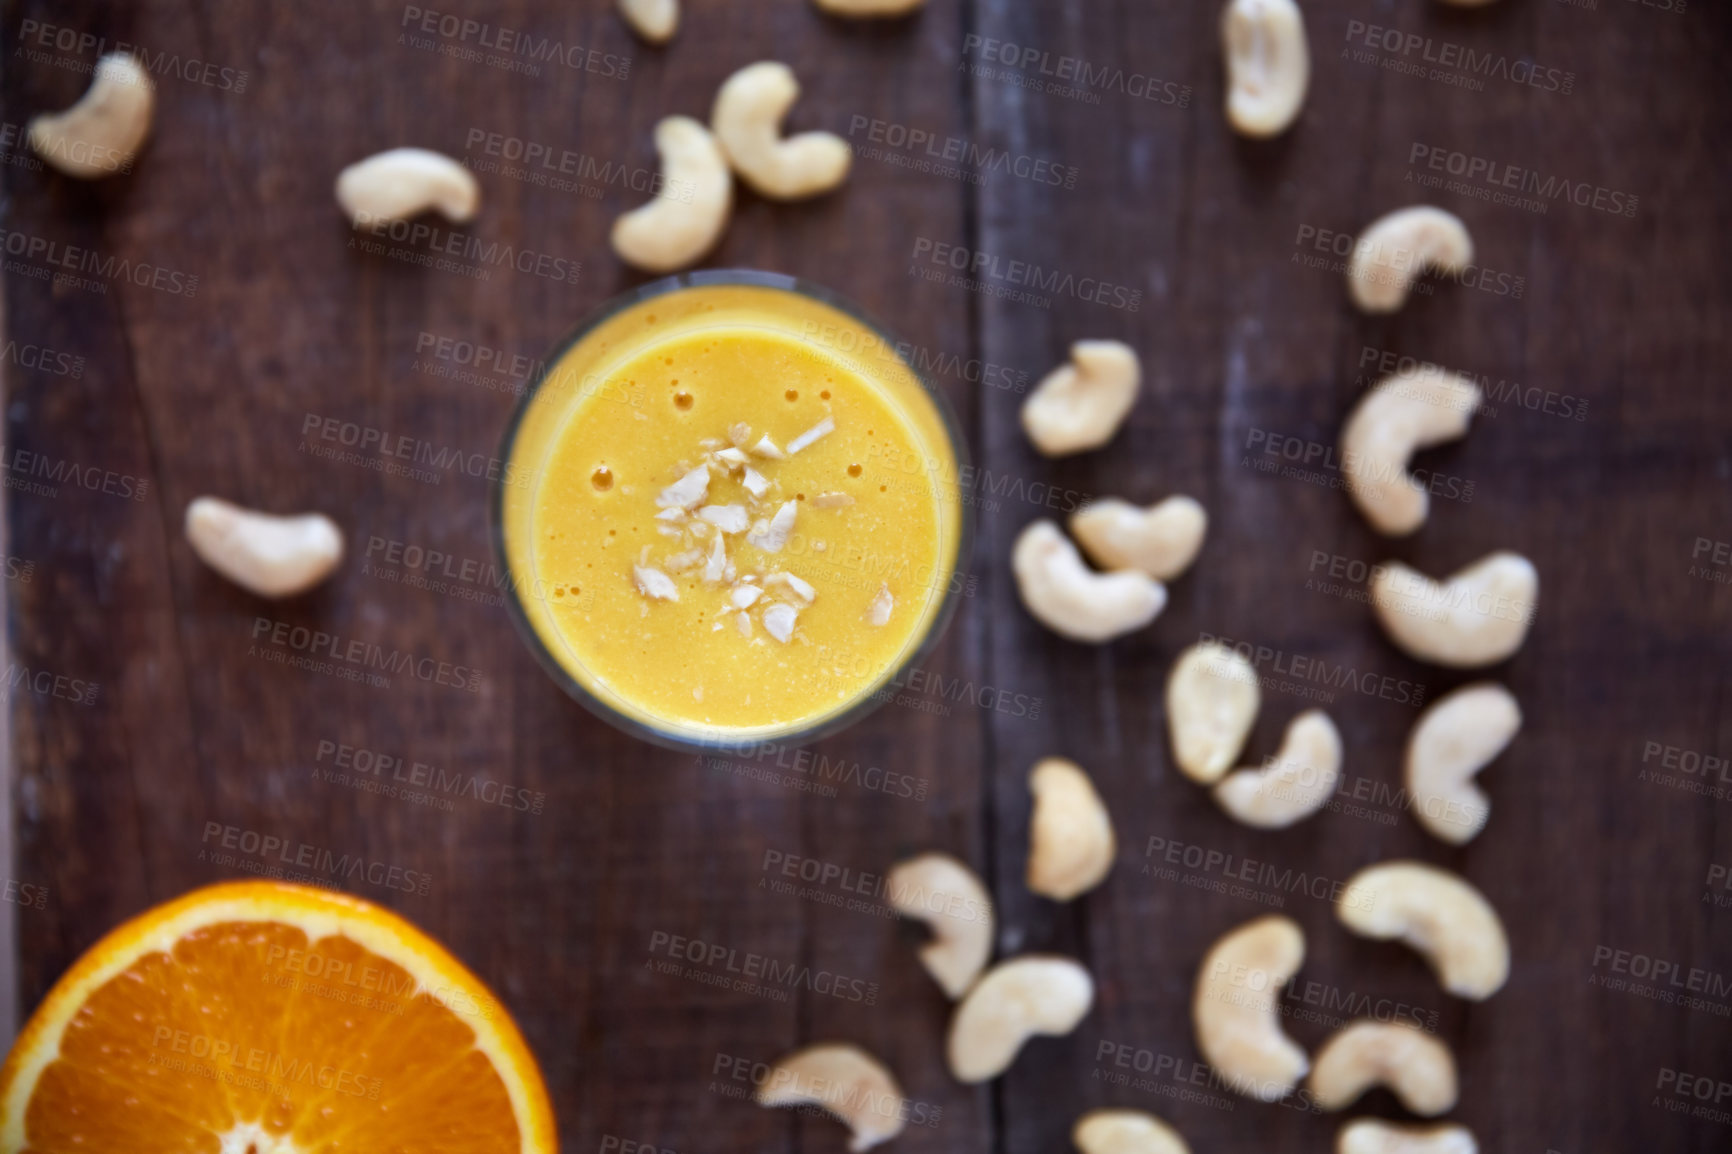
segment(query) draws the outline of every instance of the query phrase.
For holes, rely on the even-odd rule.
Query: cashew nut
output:
[[[1311,709],[1296,718],[1288,726],[1280,752],[1264,768],[1239,770],[1216,784],[1212,793],[1221,807],[1242,823],[1260,828],[1285,828],[1316,812],[1332,795],[1340,775],[1342,744],[1339,732],[1325,712]]]
[[[1349,419],[1342,433],[1342,468],[1351,498],[1377,531],[1394,537],[1411,533],[1423,524],[1429,511],[1429,492],[1407,472],[1409,457],[1417,450],[1462,437],[1481,398],[1479,386],[1469,379],[1429,367],[1416,375],[1386,378],[1365,396]]]
[[[1392,861],[1368,867],[1352,877],[1337,906],[1339,920],[1353,933],[1379,940],[1401,940],[1427,958],[1446,991],[1469,1000],[1485,1000],[1500,989],[1507,979],[1510,959],[1507,936],[1495,910],[1481,893],[1460,876],[1437,867],[1410,861]]]
[[[1432,206],[1415,206],[1392,212],[1373,222],[1356,241],[1349,265],[1348,277],[1351,296],[1358,307],[1366,313],[1390,313],[1401,309],[1415,281],[1428,268],[1447,273],[1461,272],[1473,261],[1473,245],[1463,222],[1452,214]]]
[[[847,1124],[853,1136],[847,1149],[857,1154],[894,1137],[904,1129],[905,1097],[889,1069],[856,1046],[832,1043],[807,1047],[781,1058],[764,1078],[754,1098],[761,1106],[772,1107],[809,1104],[818,1106]]]
[[[732,177],[723,154],[708,130],[693,118],[674,116],[662,119],[655,129],[655,143],[661,159],[663,183],[654,200],[618,218],[610,235],[613,248],[623,261],[646,271],[659,273],[675,271],[697,262],[718,242],[732,208]]]
[[[1102,574],[1088,569],[1076,548],[1052,521],[1041,519],[1024,528],[1013,549],[1012,566],[1024,606],[1037,619],[1065,637],[1084,642],[1103,642],[1146,626],[1161,612],[1167,601],[1166,587],[1143,573],[1131,570]]]
[[[69,176],[92,180],[127,170],[150,133],[154,107],[154,83],[133,55],[113,52],[98,59],[91,86],[75,104],[60,113],[39,115],[31,120],[27,132],[31,148],[54,168]]]
[[[1440,584],[1405,565],[1391,562],[1374,573],[1370,591],[1377,618],[1392,641],[1413,657],[1447,667],[1472,668],[1498,663],[1519,650],[1533,617],[1538,594],[1538,574],[1528,559],[1511,552],[1496,552],[1455,573]]]
[[[1424,713],[1412,731],[1407,745],[1405,775],[1410,802],[1420,823],[1438,838],[1457,845],[1466,843],[1481,831],[1489,814],[1490,801],[1472,779],[1507,747],[1521,728],[1522,718],[1517,700],[1503,686],[1489,682],[1464,686],[1436,702]]]
[[[1144,509],[1115,498],[1090,502],[1071,516],[1070,531],[1095,563],[1108,570],[1137,569],[1160,581],[1172,580],[1190,566],[1200,549],[1207,529],[1207,514],[1198,502],[1187,496],[1173,496]]]
[[[1284,916],[1270,915],[1250,921],[1225,935],[1211,948],[1199,971],[1193,1002],[1193,1021],[1200,1051],[1234,1091],[1264,1101],[1278,1101],[1306,1074],[1309,1065],[1306,1053],[1281,1031],[1276,1004],[1280,989],[1293,977],[1304,959],[1304,939],[1299,924]]]
[[[943,853],[929,852],[897,864],[886,876],[891,902],[898,912],[926,923],[933,937],[917,951],[922,964],[951,999],[962,997],[989,961],[993,945],[994,917],[991,899],[978,877],[963,863]]]
[[[1300,10],[1293,0],[1231,0],[1223,14],[1221,30],[1228,82],[1226,114],[1231,126],[1242,135],[1262,139],[1285,131],[1300,114],[1308,86],[1310,65],[1304,26]]]
[[[1175,763],[1190,779],[1207,785],[1218,781],[1234,763],[1254,723],[1260,707],[1259,679],[1251,663],[1233,648],[1213,641],[1192,645],[1178,659],[1168,677],[1165,700],[1170,737]]]
[[[815,0],[816,6],[828,14],[841,17],[860,19],[898,17],[914,11],[922,6],[925,0]]]
[[[398,148],[381,152],[345,168],[338,176],[335,186],[336,198],[355,226],[406,220],[433,209],[448,219],[460,223],[472,219],[479,209],[480,193],[478,182],[467,167],[444,154],[421,148]]]
[[[1094,984],[1086,969],[1071,959],[1051,956],[1029,955],[1003,962],[991,969],[972,987],[953,1015],[948,1038],[946,1059],[956,1079],[970,1084],[990,1080],[1008,1068],[1025,1042],[1034,1035],[1064,1035],[1074,1030],[1093,1003]]]
[[[1030,852],[1027,867],[1027,886],[1032,892],[1060,901],[1068,901],[1098,885],[1110,870],[1116,855],[1116,842],[1110,818],[1088,775],[1076,763],[1060,758],[1046,758],[1035,765],[1028,781],[1034,799],[1030,833]]]
[[[1123,1109],[1097,1109],[1084,1114],[1073,1126],[1072,1140],[1080,1154],[1190,1154],[1190,1148],[1177,1131],[1153,1115],[1142,1111]]]
[[[737,173],[761,195],[784,200],[800,199],[827,192],[843,183],[853,156],[848,142],[829,132],[806,132],[783,139],[779,124],[799,95],[799,86],[790,67],[778,62],[756,62],[737,71],[724,82],[716,95],[711,116],[711,126],[724,155]]]
[[[656,45],[664,44],[672,38],[677,29],[679,18],[679,0],[617,0],[618,10],[634,33],[647,42]]]
[[[1038,451],[1050,457],[1064,456],[1099,447],[1111,439],[1128,415],[1140,390],[1140,362],[1134,350],[1123,342],[1108,340],[1085,340],[1071,345],[1071,361],[1049,373],[1029,396],[1021,411],[1022,425]]]
[[[1314,1099],[1323,1110],[1342,1110],[1376,1085],[1387,1085],[1411,1112],[1428,1118],[1447,1112],[1456,1105],[1458,1093],[1455,1063],[1447,1045],[1408,1022],[1357,1020],[1338,1031],[1319,1049],[1309,1083]]]
[[[267,598],[289,597],[311,588],[326,578],[340,561],[344,546],[340,530],[330,518],[321,514],[278,516],[247,509],[211,496],[196,498],[186,509],[184,532],[195,553],[213,569],[252,592]]]
[[[1478,1146],[1470,1130],[1460,1125],[1446,1124],[1426,1127],[1402,1126],[1376,1119],[1366,1118],[1352,1121],[1338,1133],[1335,1154],[1478,1154]]]

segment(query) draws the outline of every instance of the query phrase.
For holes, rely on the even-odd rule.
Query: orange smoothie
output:
[[[917,377],[874,330],[845,311],[783,287],[702,282],[638,300],[591,328],[560,354],[524,407],[507,447],[510,482],[499,490],[501,540],[523,617],[547,659],[602,710],[675,742],[721,744],[815,732],[861,706],[911,658],[939,624],[953,584],[963,527],[956,448],[944,416]]]

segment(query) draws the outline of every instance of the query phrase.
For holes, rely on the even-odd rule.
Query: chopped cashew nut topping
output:
[[[797,611],[791,606],[779,603],[767,607],[763,614],[763,623],[766,630],[780,642],[787,643],[792,637],[796,625]]]
[[[1308,1071],[1306,1052],[1282,1032],[1276,1003],[1281,989],[1298,970],[1304,958],[1304,939],[1299,925],[1285,916],[1269,915],[1241,925],[1218,940],[1200,966],[1193,1001],[1193,1022],[1199,1047],[1206,1061],[1218,1070],[1230,1089],[1265,1102],[1277,1101],[1286,1095]]]
[[[1513,655],[1522,645],[1533,617],[1538,594],[1538,574],[1529,560],[1512,552],[1497,552],[1451,575],[1442,585],[1403,564],[1391,562],[1376,570],[1369,587],[1374,611],[1385,632],[1396,645],[1415,658],[1451,668],[1474,668],[1497,663]]]
[[[1207,785],[1218,781],[1234,763],[1256,719],[1260,705],[1259,679],[1250,661],[1231,647],[1211,641],[1190,646],[1173,666],[1166,687],[1166,712],[1174,759],[1180,770],[1193,780]]]
[[[1029,396],[1021,411],[1022,425],[1038,451],[1052,458],[1099,447],[1111,439],[1127,417],[1140,390],[1140,364],[1136,352],[1122,342],[1107,340],[1076,341],[1071,347],[1071,362],[1050,372]]]
[[[658,507],[688,509],[698,506],[707,496],[710,477],[708,465],[699,465],[682,476],[678,481],[662,490],[656,501]]]
[[[60,113],[37,115],[27,127],[30,146],[44,161],[66,175],[82,179],[95,179],[127,171],[150,132],[155,102],[154,83],[137,59],[128,53],[113,53],[102,56],[96,65],[91,86],[77,102]]]
[[[977,876],[965,864],[943,853],[929,852],[897,864],[886,877],[891,904],[899,913],[926,923],[933,937],[917,951],[922,964],[952,1000],[962,997],[989,962],[993,944],[994,914],[989,895]]]
[[[711,126],[726,158],[746,183],[765,196],[786,200],[801,199],[829,191],[844,181],[851,163],[852,149],[846,140],[828,132],[806,132],[783,139],[780,123],[799,95],[799,85],[787,64],[765,61],[749,65],[732,74],[719,89],[711,113]]]
[[[696,263],[718,242],[730,214],[733,194],[731,173],[720,149],[704,125],[688,117],[672,116],[657,123],[655,141],[662,165],[660,190],[652,201],[620,217],[613,226],[611,241],[616,253],[627,263],[649,272],[672,272]]]
[[[779,553],[785,546],[792,532],[797,515],[798,501],[789,500],[779,507],[773,516],[767,520],[760,520],[748,534],[746,539],[748,543],[769,553]]]
[[[1418,862],[1396,861],[1370,866],[1352,877],[1337,906],[1338,919],[1353,933],[1379,940],[1400,940],[1427,957],[1446,992],[1475,1001],[1487,999],[1501,988],[1508,977],[1509,951],[1507,936],[1495,910],[1482,894],[1458,874]]]
[[[874,597],[868,608],[866,616],[868,623],[876,627],[884,626],[889,622],[895,606],[895,599],[887,584],[881,584],[880,589]]]
[[[842,492],[827,492],[816,495],[811,503],[817,508],[841,508],[850,506],[856,503],[852,495]]]
[[[1147,508],[1140,508],[1120,499],[1111,498],[1090,502],[1071,516],[1069,529],[1093,562],[1107,570],[1137,569],[1160,581],[1172,580],[1190,566],[1201,547],[1207,529],[1207,516],[1202,506],[1189,496],[1174,496]]]
[[[396,148],[373,155],[342,170],[335,183],[335,197],[355,227],[408,220],[426,211],[435,210],[448,219],[459,223],[471,220],[479,210],[481,188],[470,170],[453,158],[431,150],[416,148]]]
[[[1086,773],[1073,762],[1060,758],[1045,758],[1034,766],[1028,782],[1034,799],[1030,825],[1030,848],[1026,879],[1030,891],[1060,901],[1068,901],[1098,885],[1110,870],[1116,855],[1116,840],[1108,812]]]
[[[847,18],[862,19],[898,17],[913,12],[922,6],[925,0],[815,0],[816,6],[827,14]]]
[[[993,967],[973,985],[952,1016],[947,1045],[947,1060],[953,1076],[966,1084],[991,1080],[1008,1068],[1026,1041],[1034,1035],[1064,1035],[1074,1030],[1093,1003],[1094,984],[1086,969],[1069,958],[1026,954]]]
[[[1081,1154],[1190,1154],[1190,1148],[1177,1131],[1156,1117],[1143,1111],[1123,1109],[1096,1109],[1078,1119],[1072,1130],[1072,1142]]]
[[[856,1046],[830,1043],[807,1047],[781,1058],[762,1080],[754,1098],[763,1107],[815,1105],[842,1120],[853,1133],[848,1149],[857,1154],[893,1138],[903,1130],[907,1103],[900,1087],[887,1067]]]
[[[1447,274],[1459,273],[1473,262],[1473,245],[1463,222],[1451,213],[1429,206],[1416,206],[1394,211],[1373,222],[1355,242],[1347,273],[1351,297],[1362,311],[1373,314],[1397,312],[1405,302],[1415,280],[1428,268]]]
[[[633,567],[633,576],[636,586],[641,593],[653,599],[673,601],[680,601],[678,591],[672,579],[662,571],[650,566],[638,565]]]
[[[785,459],[787,455],[775,445],[766,432],[750,450],[754,454],[767,459],[780,460]]]
[[[1298,717],[1288,726],[1280,752],[1264,768],[1239,770],[1215,785],[1213,792],[1219,805],[1242,823],[1259,828],[1285,828],[1314,813],[1333,796],[1342,764],[1342,744],[1339,732],[1325,712],[1311,709]]]
[[[767,575],[764,580],[766,586],[775,584],[786,585],[804,604],[809,604],[816,598],[816,591],[812,585],[795,575],[784,571],[776,571]]]
[[[668,42],[676,32],[679,19],[679,0],[617,0],[619,11],[627,23],[638,36],[649,43],[659,45]]]
[[[1244,137],[1263,138],[1279,135],[1291,125],[1302,109],[1309,82],[1310,62],[1302,15],[1294,0],[1231,0],[1223,13],[1221,31],[1228,83],[1225,114],[1232,128]]]
[[[1342,469],[1351,499],[1377,531],[1395,537],[1415,532],[1425,521],[1430,507],[1428,490],[1408,473],[1408,461],[1414,451],[1463,437],[1482,396],[1479,388],[1471,379],[1428,367],[1417,374],[1388,377],[1373,388],[1357,406],[1342,431]]]
[[[745,506],[736,504],[720,506],[710,505],[698,509],[697,514],[700,518],[714,525],[724,533],[739,533],[745,531],[749,523],[749,516]]]
[[[754,498],[762,498],[769,486],[767,479],[754,469],[748,466],[743,469],[742,484]]]
[[[734,608],[741,609],[747,609],[756,602],[762,594],[762,590],[752,585],[742,583],[734,587],[730,594],[730,601]]]
[[[1495,683],[1479,683],[1460,688],[1434,703],[1419,719],[1408,740],[1405,767],[1406,784],[1411,805],[1420,824],[1440,839],[1460,846],[1479,834],[1489,815],[1490,801],[1474,782],[1475,775],[1503,752],[1519,731],[1522,719],[1518,703],[1508,690]]]
[[[1329,1111],[1344,1109],[1374,1086],[1385,1085],[1415,1114],[1431,1118],[1453,1109],[1458,1097],[1456,1067],[1446,1044],[1412,1024],[1394,1021],[1386,1022],[1361,1019],[1339,1030],[1319,1049],[1309,1083],[1318,1106]]]
[[[787,456],[792,456],[835,430],[835,423],[832,417],[826,416],[821,421],[788,443],[786,450]]]
[[[1012,552],[1012,565],[1022,602],[1035,618],[1065,637],[1084,642],[1104,642],[1148,625],[1163,610],[1167,597],[1165,586],[1143,573],[1129,570],[1103,574],[1089,570],[1073,544],[1052,521],[1042,519],[1032,523],[1020,533]]]
[[[320,514],[277,516],[251,510],[208,495],[194,500],[186,509],[184,529],[187,540],[200,559],[227,578],[258,595],[271,599],[299,594],[323,581],[339,563],[343,550],[342,532],[330,518]]]
[[[1446,1124],[1426,1127],[1402,1126],[1376,1119],[1367,1118],[1351,1121],[1338,1133],[1335,1154],[1478,1154],[1478,1145],[1470,1130],[1460,1125]]]

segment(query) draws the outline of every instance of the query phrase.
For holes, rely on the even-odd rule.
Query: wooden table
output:
[[[842,1149],[835,1123],[749,1105],[751,1066],[813,1039],[854,1040],[886,1059],[925,1114],[896,1150],[1060,1151],[1079,1112],[1106,1103],[1155,1110],[1208,1150],[1327,1151],[1338,1119],[1238,1098],[1208,1082],[1188,1025],[1193,974],[1212,940],[1254,914],[1283,909],[1308,935],[1287,1027],[1310,1050],[1356,1011],[1418,1017],[1459,1055],[1464,1120],[1491,1151],[1727,1150],[1732,1127],[1686,1111],[1732,1076],[1732,801],[1729,653],[1732,451],[1726,10],[1704,0],[1499,1],[1484,9],[1303,0],[1315,73],[1301,124],[1273,143],[1238,140],[1223,122],[1217,3],[1038,4],[936,0],[913,19],[857,26],[793,0],[750,6],[692,0],[670,48],[638,44],[606,3],[42,3],[5,11],[5,405],[10,895],[4,925],[9,1015],[27,1014],[77,955],[123,917],[258,863],[217,853],[230,827],[399,867],[393,881],[328,879],[401,911],[446,942],[499,992],[544,1064],[567,1150]],[[529,365],[598,303],[645,280],[612,258],[608,226],[645,196],[658,117],[705,113],[723,77],[761,58],[790,61],[805,87],[791,123],[849,135],[858,159],[841,194],[790,206],[744,195],[710,264],[798,273],[853,298],[904,338],[960,413],[980,476],[971,590],[938,652],[894,705],[810,749],[709,762],[631,741],[568,701],[528,656],[490,586],[486,467]],[[1384,640],[1359,596],[1367,566],[1395,557],[1440,575],[1500,547],[1532,557],[1544,581],[1538,621],[1520,655],[1494,673],[1520,697],[1526,728],[1485,780],[1495,803],[1485,834],[1461,850],[1431,839],[1399,805],[1400,751],[1424,701],[1472,678],[1413,662]],[[941,1059],[948,1005],[871,889],[890,862],[927,847],[960,854],[988,878],[1001,912],[999,951],[1074,954],[1097,976],[1098,1003],[1074,1035],[1035,1043],[1002,1081],[976,1090],[951,1081]],[[1171,767],[1161,693],[1173,657],[1206,633],[1264,646],[1265,703],[1246,756],[1270,754],[1294,713],[1320,703],[1346,737],[1341,804],[1285,833],[1241,828]],[[1210,512],[1209,541],[1153,628],[1101,648],[1065,643],[1026,616],[1007,573],[1013,535],[1095,493],[1145,500],[1192,493]],[[1421,459],[1450,490],[1414,538],[1380,539],[1348,505],[1330,451],[1354,399],[1402,357],[1476,374],[1494,398],[1465,440]],[[1459,869],[1495,901],[1514,940],[1510,985],[1483,1005],[1444,997],[1417,954],[1349,936],[1334,921],[1328,885],[1396,855]],[[276,510],[326,509],[346,526],[351,557],[326,587],[282,606],[258,601],[203,568],[179,532],[185,504],[205,492]],[[156,136],[130,176],[84,185],[47,172],[16,145],[19,124],[76,99],[99,52],[121,41],[143,49],[160,81]],[[474,161],[485,199],[474,225],[362,249],[331,200],[335,172],[369,152],[412,143]],[[1381,319],[1356,314],[1332,265],[1376,214],[1426,200],[1464,217],[1483,271]],[[1022,391],[1089,337],[1127,339],[1143,356],[1145,391],[1127,427],[1106,450],[1052,463],[1032,452],[1017,423]],[[1112,809],[1121,849],[1108,883],[1068,906],[1026,892],[1027,768],[1048,753],[1086,765]],[[269,638],[281,622],[477,673],[474,692],[406,671],[377,686],[286,665]],[[422,478],[315,456],[302,430],[328,419],[452,451]],[[801,975],[756,993],[706,983],[754,955]],[[430,267],[437,246],[470,240],[535,257]],[[676,938],[701,942],[714,964],[663,973]],[[423,781],[392,796],[361,787],[398,774]],[[842,877],[790,885],[782,870],[828,868]],[[1364,1109],[1400,1116],[1382,1091]]]

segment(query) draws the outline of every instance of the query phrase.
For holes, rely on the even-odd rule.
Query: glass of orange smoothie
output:
[[[520,403],[506,432],[494,497],[495,545],[510,582],[512,614],[532,651],[559,684],[603,719],[650,741],[679,748],[721,748],[809,739],[849,724],[894,693],[893,682],[932,646],[955,605],[971,532],[970,504],[962,496],[967,461],[953,413],[878,327],[831,293],[795,278],[749,270],[684,273],[614,299],[557,347]]]

